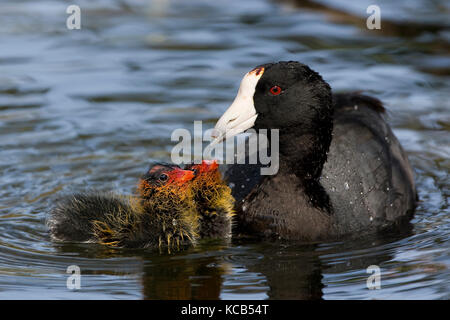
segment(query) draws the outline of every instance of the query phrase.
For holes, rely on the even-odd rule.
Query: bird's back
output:
[[[397,139],[388,125],[383,118],[384,109],[380,101],[374,98],[356,93],[334,95],[334,121],[333,136],[327,159],[322,172],[321,183],[329,195],[334,211],[337,234],[345,234],[365,230],[379,230],[410,218],[415,206],[416,195],[413,172],[406,155]]]

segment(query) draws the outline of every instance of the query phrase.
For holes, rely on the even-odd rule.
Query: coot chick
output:
[[[138,196],[124,196],[111,193],[103,193],[93,192],[76,194],[65,198],[57,204],[51,212],[48,224],[51,237],[54,241],[98,243],[114,247],[146,248],[151,247],[164,247],[173,248],[182,245],[195,244],[198,234],[198,215],[192,199],[193,198],[189,182],[195,176],[191,170],[183,170],[177,166],[165,164],[156,164],[148,170],[138,183]]]
[[[217,238],[224,239],[231,238],[232,218],[234,214],[234,199],[231,194],[231,190],[223,180],[219,171],[219,166],[217,161],[213,160],[203,160],[201,164],[192,164],[185,166],[185,170],[193,170],[196,176],[192,182],[193,187],[194,199],[200,217],[199,224],[199,234],[200,238]]]
[[[224,178],[235,186],[232,191],[237,203],[237,223],[241,232],[257,236],[304,240],[334,239],[349,235],[359,236],[392,227],[411,218],[416,204],[416,195],[413,171],[399,142],[383,118],[384,108],[378,99],[356,93],[332,95],[330,87],[317,72],[298,62],[291,61],[260,65],[245,75],[236,98],[229,108],[218,121],[215,128],[215,143],[250,129],[279,129],[279,170],[275,175],[261,176],[259,165],[231,165]]]

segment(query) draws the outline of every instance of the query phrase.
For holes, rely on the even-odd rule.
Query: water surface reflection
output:
[[[372,32],[365,28],[366,10],[371,1],[352,2],[337,0],[259,1],[153,0],[78,1],[83,13],[82,30],[70,31],[65,28],[66,8],[72,1],[5,1],[0,3],[0,194],[0,298],[131,299],[268,299],[449,299],[450,232],[449,221],[450,115],[448,1],[378,1],[382,11],[382,30]],[[310,65],[322,74],[335,91],[362,90],[383,100],[389,111],[388,119],[406,150],[414,167],[421,201],[409,230],[366,239],[314,244],[258,243],[236,239],[232,244],[206,243],[184,252],[170,254],[138,250],[113,250],[93,245],[64,245],[51,243],[45,227],[46,214],[59,194],[91,188],[129,193],[151,160],[170,160],[171,132],[178,128],[192,129],[194,120],[202,120],[205,129],[213,124],[233,99],[242,75],[256,65],[275,60],[297,60]],[[66,288],[67,266],[80,265],[82,276],[82,290],[73,292]],[[379,264],[382,272],[382,290],[368,290],[366,267]]]

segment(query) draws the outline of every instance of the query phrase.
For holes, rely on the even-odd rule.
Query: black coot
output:
[[[330,87],[319,74],[303,64],[293,61],[261,65],[245,75],[236,98],[230,107],[218,121],[215,128],[216,142],[250,129],[279,129],[279,171],[274,175],[261,176],[259,165],[231,165],[225,175],[236,199],[237,213],[236,218],[239,231],[258,236],[306,240],[332,239],[347,235],[360,235],[385,229],[411,219],[416,204],[416,195],[413,172],[406,155],[394,134],[383,118],[384,108],[379,100],[357,93],[332,95]]]

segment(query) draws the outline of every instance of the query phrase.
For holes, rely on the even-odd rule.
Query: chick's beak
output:
[[[216,170],[219,166],[219,165],[217,160],[203,160],[202,163],[202,171],[207,172],[208,172]]]
[[[174,181],[178,183],[184,183],[189,181],[193,179],[194,177],[195,176],[193,171],[189,170],[185,170],[178,168],[176,168],[170,175],[173,180]]]

